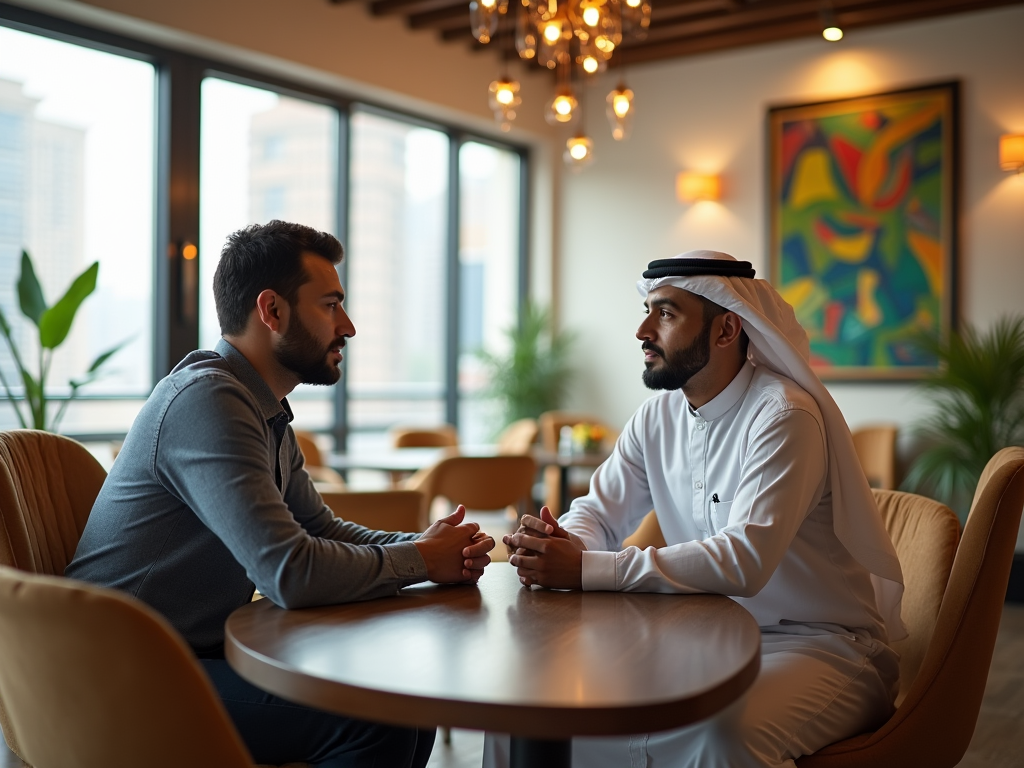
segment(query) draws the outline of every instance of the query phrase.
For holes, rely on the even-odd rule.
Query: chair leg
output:
[[[441,727],[443,743],[447,746],[451,746],[451,729],[448,727]]]

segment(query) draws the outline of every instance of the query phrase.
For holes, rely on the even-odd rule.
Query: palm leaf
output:
[[[571,370],[568,360],[568,351],[573,339],[568,333],[552,333],[550,329],[550,315],[546,310],[529,303],[524,308],[519,324],[504,331],[509,343],[508,353],[497,355],[484,351],[477,352],[479,357],[489,371],[491,383],[488,393],[502,402],[504,424],[523,418],[534,418],[544,411],[556,409],[565,397]]]
[[[987,461],[994,453],[1007,446],[1024,444],[1024,316],[1000,318],[985,334],[968,325],[945,340],[921,339],[918,344],[940,360],[940,370],[920,386],[935,402],[935,410],[916,425],[913,431],[927,445],[909,470],[904,486],[908,490],[928,492],[963,513]]]
[[[41,319],[47,308],[43,293],[32,263],[27,251],[23,250],[21,256],[21,271],[17,285],[20,309],[24,315],[28,318],[38,327]]]

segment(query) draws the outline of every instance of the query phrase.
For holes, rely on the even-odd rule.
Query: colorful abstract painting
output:
[[[796,310],[797,317],[810,336],[812,363],[823,378],[912,378],[934,369],[938,363],[916,343],[923,334],[934,337],[948,332],[952,319],[955,243],[956,135],[957,84],[951,84],[831,102],[771,109],[769,115],[771,281]]]

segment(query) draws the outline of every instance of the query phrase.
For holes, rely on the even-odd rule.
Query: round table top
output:
[[[677,728],[715,713],[740,696],[755,679],[760,665],[760,633],[752,616],[735,602],[723,596],[554,591],[522,587],[512,566],[494,562],[476,586],[415,585],[395,597],[343,605],[286,611],[263,599],[236,610],[226,623],[226,656],[233,669],[253,684],[290,700],[358,718],[418,727],[444,726],[508,732],[520,737],[556,739],[588,735],[621,735]]]

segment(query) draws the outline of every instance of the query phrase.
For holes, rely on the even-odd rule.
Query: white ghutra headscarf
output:
[[[752,361],[794,381],[814,398],[824,419],[829,452],[829,467],[833,504],[833,525],[837,537],[856,560],[870,572],[878,609],[887,627],[890,640],[900,640],[908,635],[899,613],[904,587],[899,561],[855,452],[850,430],[838,406],[809,364],[809,341],[805,331],[796,320],[794,310],[767,281],[754,278],[749,263],[739,262],[732,256],[721,252],[698,250],[653,263],[636,286],[642,297],[661,286],[673,286],[701,296],[737,314],[750,341],[748,355]],[[680,259],[679,268],[672,269],[673,259]],[[708,259],[704,270],[699,263]]]

